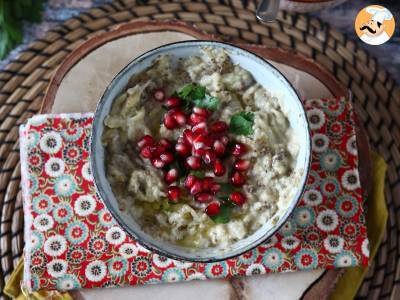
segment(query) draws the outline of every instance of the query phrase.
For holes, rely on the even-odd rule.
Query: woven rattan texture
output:
[[[400,132],[400,89],[386,71],[379,68],[375,59],[344,35],[317,19],[305,15],[291,14],[281,11],[276,22],[264,25],[257,22],[254,13],[255,1],[217,1],[197,2],[181,1],[177,2],[151,1],[145,5],[129,0],[121,0],[95,8],[69,20],[48,33],[41,39],[34,42],[0,73],[0,215],[1,219],[0,236],[0,291],[21,255],[23,248],[23,216],[20,186],[20,175],[18,133],[18,126],[31,116],[38,112],[48,83],[54,71],[63,59],[81,43],[97,33],[109,30],[115,25],[134,20],[161,19],[169,19],[174,18],[193,23],[203,30],[217,34],[227,40],[263,44],[268,46],[292,49],[312,58],[333,73],[337,79],[352,90],[357,110],[368,133],[372,147],[382,155],[389,165],[386,184],[386,197],[390,214],[384,241],[358,293],[359,298],[378,299],[400,299]]]

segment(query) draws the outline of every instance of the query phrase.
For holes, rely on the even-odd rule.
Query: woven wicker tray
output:
[[[359,291],[359,296],[373,299],[400,298],[400,268],[399,261],[400,221],[400,175],[400,89],[386,71],[379,68],[375,59],[347,37],[315,18],[281,11],[275,23],[264,25],[257,22],[254,13],[256,5],[255,1],[246,1],[245,7],[241,1],[212,1],[193,3],[184,0],[179,3],[168,3],[157,1],[151,1],[144,6],[131,0],[120,0],[91,10],[67,21],[33,43],[0,73],[0,203],[1,213],[0,288],[9,275],[22,253],[23,245],[22,231],[23,223],[21,197],[19,189],[20,176],[18,146],[18,126],[40,109],[45,91],[53,72],[64,58],[88,38],[110,29],[115,25],[134,20],[163,19],[173,18],[194,23],[203,30],[220,35],[226,40],[244,43],[257,43],[269,46],[295,50],[313,59],[325,68],[341,83],[352,90],[356,106],[360,119],[367,131],[372,147],[384,157],[389,166],[386,187],[386,198],[390,212],[386,235],[375,260],[372,264],[365,280]]]
[[[85,42],[72,52],[60,65],[50,81],[41,109],[42,113],[78,112],[93,111],[99,99],[114,75],[130,61],[147,50],[167,43],[190,39],[219,39],[215,36],[207,34],[192,26],[180,21],[135,21],[116,27],[112,30],[99,34]],[[348,95],[347,91],[332,75],[310,59],[298,54],[275,48],[268,48],[261,46],[248,44],[240,46],[248,49],[267,59],[286,75],[303,98],[322,97]],[[342,273],[341,269],[327,272],[318,271],[298,274],[271,276],[257,279],[258,283],[262,284],[263,288],[254,289],[255,278],[231,280],[230,284],[207,285],[209,292],[214,296],[226,288],[231,291],[224,294],[251,294],[263,292],[270,289],[269,283],[273,281],[279,285],[285,286],[287,280],[291,280],[292,284],[296,282],[297,289],[292,289],[290,293],[284,293],[288,299],[293,299],[303,294],[309,299],[317,297],[324,299],[334,287],[337,280]],[[358,144],[361,151],[360,171],[363,187],[369,186],[370,170],[369,148],[365,132],[358,123]],[[173,288],[176,296],[187,295],[192,290],[198,289],[205,284],[196,282],[185,288],[181,286]],[[73,293],[86,299],[107,297],[106,292],[96,290]],[[113,291],[113,296],[120,298],[129,297],[137,297],[138,289],[121,291]],[[145,291],[157,299],[158,293],[163,293],[173,287],[164,285],[161,289]],[[283,296],[276,292],[277,297]]]

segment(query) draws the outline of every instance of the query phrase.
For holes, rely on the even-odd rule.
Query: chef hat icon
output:
[[[382,24],[384,21],[385,20],[389,20],[393,17],[391,13],[388,9],[384,8],[368,7],[367,6],[366,11],[370,14],[372,14],[372,20],[378,22]]]

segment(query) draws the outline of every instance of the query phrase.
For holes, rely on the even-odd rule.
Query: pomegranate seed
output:
[[[214,138],[212,136],[208,135],[205,137],[204,145],[205,143],[205,146],[210,147],[212,146],[214,142]]]
[[[239,171],[245,171],[249,168],[250,164],[251,163],[247,160],[240,159],[236,161],[234,165],[234,168]]]
[[[178,155],[182,156],[186,156],[190,154],[191,150],[191,147],[189,145],[182,143],[178,143],[175,145],[175,149]]]
[[[154,99],[160,102],[163,102],[165,97],[165,91],[161,88],[159,88],[154,90],[153,95]]]
[[[192,145],[193,141],[193,132],[189,129],[185,129],[183,132],[182,136],[183,136],[184,141],[191,145]]]
[[[247,146],[242,143],[236,143],[233,148],[232,151],[232,155],[237,156],[241,156],[247,152]]]
[[[206,110],[208,109],[198,107],[194,107],[193,110],[194,113],[203,117],[207,117],[206,118],[210,115],[210,111]]]
[[[239,206],[242,206],[246,201],[246,197],[243,193],[239,192],[233,192],[229,197],[232,202]]]
[[[146,135],[144,136],[137,142],[137,147],[138,145],[139,149],[141,149],[145,146],[149,146],[148,145],[152,146],[154,143],[154,139],[150,135]]]
[[[164,146],[159,145],[155,147],[152,148],[154,148],[153,155],[155,157],[160,157],[161,154],[165,153],[166,149]]]
[[[148,158],[148,159],[153,157],[153,151],[154,153],[153,148],[155,148],[150,146],[146,146],[142,148],[140,153],[143,158]]]
[[[215,140],[213,145],[213,149],[215,153],[217,156],[221,156],[224,155],[225,151],[225,147],[226,148],[224,144],[219,140]]]
[[[170,186],[167,191],[168,197],[170,201],[177,202],[181,194],[181,191],[179,187],[175,186]]]
[[[201,158],[196,156],[189,156],[186,160],[187,165],[192,169],[196,170],[200,168],[201,166]]]
[[[164,117],[164,124],[166,128],[171,130],[176,128],[178,125],[177,121],[175,119],[172,115],[173,114],[167,113]]]
[[[216,159],[214,163],[214,174],[217,176],[222,176],[224,175],[226,170],[224,165],[222,164],[221,160],[217,159]]]
[[[199,123],[204,122],[206,121],[206,117],[200,115],[195,113],[192,113],[189,117],[190,125],[192,125],[193,126],[198,124]]]
[[[165,166],[165,162],[163,161],[159,158],[154,158],[153,160],[152,158],[152,162],[151,160],[153,166],[156,168],[163,168]]]
[[[238,171],[234,171],[231,177],[231,183],[236,186],[241,186],[246,183],[246,178],[244,174]]]
[[[173,113],[173,117],[178,125],[180,127],[184,126],[186,123],[186,116],[183,111],[178,110]]]
[[[166,138],[162,138],[161,140],[160,138],[159,145],[160,145],[166,148],[167,149],[168,149],[172,148],[173,144],[167,139]]]
[[[220,190],[221,186],[221,185],[217,183],[213,183],[211,186],[210,191],[214,194],[215,194]]]
[[[186,179],[185,178],[184,186],[189,189],[194,185],[197,180],[197,178],[196,177],[192,175],[188,175]]]
[[[181,99],[177,97],[170,97],[166,99],[165,103],[166,107],[170,109],[173,108],[179,107],[181,104]]]
[[[214,162],[216,159],[216,154],[211,150],[207,149],[206,151],[205,149],[203,156],[202,155],[203,160],[206,164],[210,164]]]
[[[193,137],[193,146],[195,149],[199,149],[204,147],[206,138],[204,134],[199,133],[195,133]]]
[[[230,139],[226,136],[222,136],[220,139],[223,144],[226,145],[228,144],[229,140]]]
[[[174,158],[173,154],[169,152],[165,152],[160,155],[160,158],[164,163],[169,164],[174,160]]]
[[[181,136],[180,137],[179,136],[177,140],[176,143],[187,144],[186,140]]]
[[[214,216],[218,214],[219,214],[220,210],[220,203],[217,201],[213,201],[206,207],[205,211],[208,216]]]
[[[207,132],[207,126],[206,122],[199,122],[199,123],[193,126],[192,128],[192,132],[195,134],[201,134],[205,135]]]
[[[213,181],[213,177],[207,177],[209,176],[205,177],[204,177],[202,181],[202,189],[205,191],[210,191],[211,188],[214,182]]]
[[[195,195],[201,192],[202,190],[202,183],[201,181],[196,179],[194,183],[190,189],[190,193],[191,195]]]
[[[195,200],[201,203],[207,203],[211,201],[212,201],[213,197],[211,194],[205,193],[200,193],[195,196]]]
[[[165,181],[169,184],[177,180],[178,176],[178,172],[177,169],[173,168],[174,169],[171,169],[167,172],[165,174],[165,178],[164,176]]]
[[[210,127],[211,132],[216,133],[221,133],[226,131],[228,127],[227,123],[223,121],[216,121],[218,122],[214,122]]]
[[[206,149],[202,148],[197,149],[193,147],[192,150],[192,155],[195,156],[202,157],[204,154]]]

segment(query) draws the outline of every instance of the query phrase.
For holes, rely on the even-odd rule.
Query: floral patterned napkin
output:
[[[96,192],[88,161],[92,114],[39,115],[32,118],[20,129],[21,145],[22,183],[25,220],[25,260],[24,283],[29,290],[49,289],[68,290],[83,287],[87,288],[172,282],[197,279],[226,278],[234,276],[326,268],[344,267],[368,264],[369,250],[358,170],[358,156],[354,126],[353,108],[344,98],[330,99],[307,100],[305,105],[312,133],[312,168],[304,195],[289,220],[271,239],[262,245],[236,258],[214,263],[196,263],[177,261],[153,253],[144,248],[126,234],[116,223]]]

